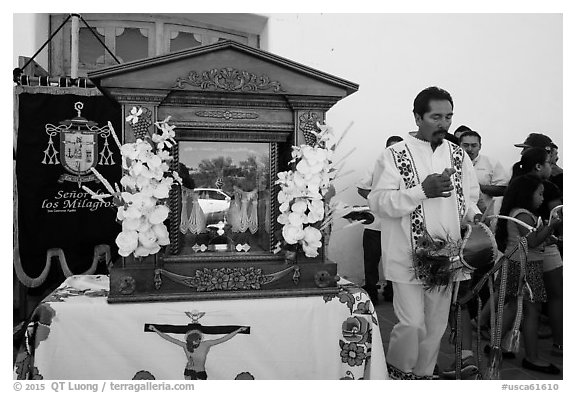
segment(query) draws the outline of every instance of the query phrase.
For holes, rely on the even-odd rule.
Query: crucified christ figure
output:
[[[203,340],[203,335],[201,331],[197,329],[188,330],[185,334],[185,341],[179,340],[159,330],[153,325],[148,325],[149,329],[154,332],[164,339],[181,347],[185,352],[187,359],[187,364],[184,371],[185,380],[207,380],[207,375],[205,366],[207,355],[212,346],[223,343],[231,339],[237,334],[248,330],[248,327],[241,327],[230,333],[218,339],[208,340]]]

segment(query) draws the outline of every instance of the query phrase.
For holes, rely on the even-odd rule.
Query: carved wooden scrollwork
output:
[[[179,236],[179,227],[181,208],[180,204],[181,186],[174,186],[170,189],[169,198],[170,213],[169,217],[170,223],[169,240],[170,238],[169,252],[173,255],[178,253],[180,247]],[[179,169],[179,150],[178,143],[172,147],[171,152],[173,159],[170,165],[170,170],[177,173]]]
[[[204,90],[247,91],[267,90],[271,89],[275,92],[285,91],[278,81],[271,81],[269,77],[265,75],[258,76],[250,72],[229,67],[217,68],[202,72],[191,71],[187,77],[178,77],[175,83],[174,88],[184,89],[184,85],[188,85],[200,88]]]
[[[227,111],[229,110],[223,111],[211,111],[205,110],[207,111],[199,111],[195,112],[196,116],[201,117],[218,118],[222,118],[226,120],[239,119],[255,119],[260,116],[256,113],[249,112]]]
[[[186,276],[174,273],[164,269],[156,269],[155,276],[163,276],[179,284],[192,288],[198,292],[213,291],[259,290],[265,285],[279,280],[293,271],[298,272],[299,276],[299,268],[296,266],[291,266],[273,273],[265,274],[263,270],[257,267],[211,268],[204,268],[196,270],[192,276]],[[161,282],[161,277],[155,280]]]

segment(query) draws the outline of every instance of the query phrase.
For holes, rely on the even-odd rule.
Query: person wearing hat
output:
[[[530,148],[537,147],[543,148],[550,152],[552,151],[552,146],[554,145],[551,139],[546,135],[538,133],[530,133],[524,142],[513,146],[517,147],[522,148],[521,154],[523,154],[526,150]]]

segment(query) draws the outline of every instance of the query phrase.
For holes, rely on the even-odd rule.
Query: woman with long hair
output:
[[[541,249],[541,256],[543,260],[544,282],[547,293],[548,300],[544,305],[552,332],[553,343],[552,354],[556,356],[562,356],[563,352],[563,262],[556,236]],[[537,212],[538,216],[543,220],[548,220],[552,209],[557,206],[562,204],[562,193],[556,185],[549,181],[552,171],[553,154],[542,148],[530,148],[523,153],[520,161],[514,165],[512,177],[528,174],[539,178],[544,184],[544,200]],[[555,231],[555,235],[561,238],[562,230],[561,226]]]
[[[555,366],[541,359],[538,350],[538,322],[540,314],[541,303],[547,301],[547,294],[544,286],[542,249],[554,231],[562,222],[559,217],[553,218],[549,224],[539,226],[537,213],[544,200],[544,184],[540,178],[531,174],[526,174],[514,178],[510,183],[504,196],[500,215],[514,218],[536,229],[531,232],[521,224],[508,220],[499,219],[496,234],[496,239],[499,249],[507,255],[510,261],[509,268],[509,276],[506,289],[506,293],[510,308],[514,310],[519,306],[518,302],[523,299],[524,316],[522,322],[522,331],[524,340],[525,356],[521,364],[525,368],[551,374],[557,374],[561,371]],[[522,236],[526,238],[528,249],[518,248]],[[519,276],[524,270],[524,280]],[[510,318],[506,318],[508,326],[511,322]],[[522,292],[518,291],[526,291],[523,296],[519,296]],[[525,283],[527,288],[519,287]],[[523,267],[521,260],[526,260]],[[522,256],[523,251],[527,253]],[[512,336],[517,332],[513,331]]]

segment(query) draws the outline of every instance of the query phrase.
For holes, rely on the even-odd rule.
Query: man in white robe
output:
[[[444,139],[452,120],[453,102],[449,93],[436,87],[430,87],[419,93],[414,102],[413,114],[419,131],[407,135],[404,141],[386,148],[375,165],[372,190],[368,198],[371,209],[381,218],[382,254],[385,275],[393,284],[395,313],[399,321],[392,330],[387,356],[390,376],[399,379],[431,379],[438,355],[441,339],[447,327],[451,296],[451,284],[440,289],[426,290],[422,282],[414,275],[413,252],[417,241],[426,231],[435,239],[456,241],[461,239],[461,227],[467,222],[481,219],[480,212],[476,205],[479,194],[479,187],[472,163],[466,153],[458,146]],[[466,279],[468,275],[460,275],[459,279]]]

